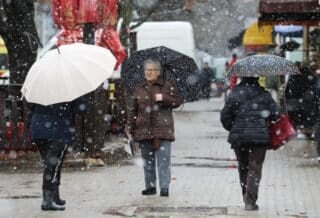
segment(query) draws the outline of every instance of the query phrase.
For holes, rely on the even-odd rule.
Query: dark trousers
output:
[[[44,139],[35,139],[37,140],[33,140],[33,141],[37,146],[43,160],[44,165],[43,178],[43,182],[42,189],[47,190],[54,190],[54,188],[60,185],[61,173],[62,164],[68,148],[68,145],[66,144],[61,143]]]
[[[317,140],[317,149],[318,157],[320,157],[320,140]]]
[[[239,147],[234,149],[238,162],[238,168],[243,197],[245,203],[255,204],[258,198],[258,194],[259,184],[261,179],[263,162],[264,162],[267,148],[263,147],[245,148],[247,147]]]

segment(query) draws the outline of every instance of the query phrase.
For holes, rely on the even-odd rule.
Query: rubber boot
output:
[[[61,205],[56,204],[53,200],[53,196],[54,192],[51,190],[43,190],[43,200],[41,205],[41,209],[46,211],[47,210],[65,210],[65,207]]]
[[[59,186],[55,186],[54,188],[53,199],[54,202],[59,205],[63,205],[62,206],[66,204],[66,201],[62,199],[60,199],[59,188]]]

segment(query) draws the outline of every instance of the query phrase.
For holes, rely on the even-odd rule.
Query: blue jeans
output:
[[[171,141],[167,140],[161,140],[160,144],[160,148],[157,150],[154,149],[151,142],[141,142],[140,145],[142,156],[144,163],[144,169],[145,183],[146,189],[155,188],[156,186],[156,165],[157,163],[159,181],[160,189],[168,189],[170,184],[171,176]]]

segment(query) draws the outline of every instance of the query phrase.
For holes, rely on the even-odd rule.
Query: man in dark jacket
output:
[[[316,93],[314,89],[317,84],[318,78],[311,70],[304,66],[299,68],[302,75],[290,75],[289,79],[286,86],[285,95],[287,105],[288,113],[294,124],[296,128],[300,129],[303,128],[313,128],[316,123],[317,118],[319,114],[318,108],[316,103],[318,96],[314,93]]]
[[[65,201],[60,199],[59,193],[59,189],[61,173],[61,169],[63,161],[69,145],[73,144],[75,129],[75,122],[74,118],[76,113],[82,113],[86,112],[87,104],[80,98],[76,100],[68,103],[61,103],[47,106],[43,106],[38,104],[30,104],[30,109],[32,114],[31,123],[31,134],[32,142],[36,144],[44,162],[43,183],[42,187],[43,193],[43,201],[41,207],[42,210],[65,210]]]
[[[258,78],[250,77],[244,77],[240,83],[234,89],[228,98],[222,111],[221,112],[221,121],[225,129],[229,131],[228,141],[232,146],[235,152],[239,165],[238,167],[242,192],[246,210],[258,210],[258,207],[256,203],[258,196],[258,188],[261,177],[262,167],[265,157],[266,151],[270,144],[270,140],[268,126],[268,122],[277,120],[278,113],[276,104],[269,93],[262,88],[258,82]]]
[[[142,191],[142,195],[151,195],[156,194],[156,174],[155,163],[157,158],[159,184],[160,182],[160,196],[169,196],[169,186],[171,178],[170,168],[171,142],[175,140],[174,131],[174,123],[172,109],[180,106],[182,102],[182,98],[178,94],[176,86],[170,82],[160,78],[161,66],[159,61],[150,59],[145,61],[144,65],[145,79],[143,82],[136,87],[132,101],[129,105],[128,110],[128,116],[126,128],[126,132],[129,138],[133,137],[135,141],[139,142],[144,163],[144,167],[145,183],[146,189]]]
[[[211,83],[214,78],[215,80],[215,76],[213,70],[210,68],[208,63],[206,62],[205,61],[204,66],[202,70],[202,74],[201,77],[203,89],[204,97],[208,99],[209,99],[211,90]]]

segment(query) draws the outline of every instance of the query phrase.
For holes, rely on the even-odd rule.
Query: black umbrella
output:
[[[124,62],[121,72],[121,76],[128,91],[132,93],[137,85],[144,80],[144,72],[143,65],[144,61],[150,58],[159,60],[162,66],[162,74],[164,78],[171,81],[175,83],[178,89],[181,96],[183,97],[184,101],[191,101],[199,99],[199,95],[201,88],[199,81],[199,76],[200,76],[198,68],[194,60],[190,57],[176,51],[163,46],[147,49],[138,51],[132,54],[129,59]]]
[[[293,51],[299,48],[300,46],[300,44],[293,40],[292,40],[288,42],[287,42],[280,46],[281,49],[287,51]]]
[[[238,35],[233,37],[228,40],[228,48],[231,50],[242,45],[243,39],[244,34],[246,30],[242,30],[244,31],[241,31]]]

